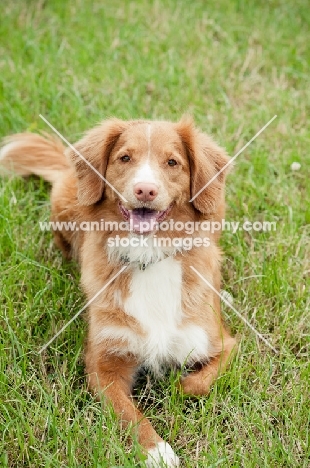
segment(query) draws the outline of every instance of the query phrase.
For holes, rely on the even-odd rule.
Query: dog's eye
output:
[[[125,155],[120,158],[121,160],[121,161],[125,162],[129,162],[131,158],[129,157],[131,156]]]
[[[173,166],[177,165],[177,164],[176,160],[172,159],[170,159],[169,158],[168,163],[169,166]]]

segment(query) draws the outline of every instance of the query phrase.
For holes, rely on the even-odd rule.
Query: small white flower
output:
[[[290,167],[292,171],[296,171],[300,170],[301,166],[302,165],[298,162],[293,162]]]

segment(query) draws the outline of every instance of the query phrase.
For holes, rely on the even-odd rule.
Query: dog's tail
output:
[[[65,148],[59,140],[49,135],[42,136],[37,134],[29,133],[21,133],[6,137],[3,141],[3,145],[0,151],[0,175],[12,173],[22,176],[28,176],[32,174],[38,175],[53,184],[57,181],[63,172],[71,167],[69,162],[66,158],[64,152]]]

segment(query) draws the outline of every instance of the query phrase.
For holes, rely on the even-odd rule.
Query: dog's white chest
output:
[[[125,312],[136,319],[145,333],[143,337],[135,335],[128,340],[132,349],[145,363],[155,371],[159,370],[162,364],[174,362],[181,365],[187,362],[201,359],[207,357],[208,345],[208,338],[204,330],[193,324],[185,326],[182,322],[183,317],[182,308],[182,270],[180,262],[171,257],[149,266],[143,271],[135,268],[132,278],[130,296],[124,303]]]

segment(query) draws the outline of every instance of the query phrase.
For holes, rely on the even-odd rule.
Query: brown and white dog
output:
[[[125,264],[127,268],[89,305],[89,331],[86,353],[86,368],[90,386],[95,393],[104,395],[124,424],[132,424],[139,442],[147,456],[146,466],[155,467],[163,463],[170,467],[179,465],[179,460],[170,446],[156,433],[151,424],[136,407],[131,398],[131,391],[137,371],[144,365],[157,375],[166,366],[187,366],[193,369],[180,380],[180,390],[187,394],[204,395],[208,393],[213,382],[229,361],[235,342],[226,329],[221,316],[219,296],[200,279],[190,266],[194,266],[219,293],[221,282],[220,268],[221,252],[217,245],[219,234],[208,233],[208,242],[195,242],[183,249],[182,242],[172,246],[172,239],[190,237],[204,239],[206,234],[200,227],[202,221],[220,221],[224,216],[224,188],[226,168],[190,203],[190,199],[230,161],[224,151],[209,137],[196,128],[190,118],[183,118],[180,122],[107,120],[91,130],[73,146],[88,161],[89,165],[72,149],[65,149],[60,142],[52,138],[29,133],[16,134],[6,139],[0,155],[0,165],[24,176],[36,174],[52,183],[52,220],[78,223],[104,220],[116,223],[109,231],[94,230],[54,231],[55,241],[65,255],[77,258],[81,266],[82,286],[89,302]],[[198,228],[189,236],[183,231],[157,230],[165,221],[168,226],[171,220],[185,223],[191,220]],[[120,230],[118,223],[130,223],[131,231]],[[117,237],[128,240],[121,245],[114,243]],[[166,239],[165,243],[158,245],[158,237]]]

